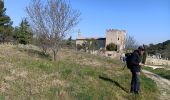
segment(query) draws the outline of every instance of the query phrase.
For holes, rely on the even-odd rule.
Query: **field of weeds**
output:
[[[5,45],[0,45],[0,100],[35,100],[81,100],[158,100],[159,92],[156,86],[155,82],[148,78],[146,78],[142,73],[141,80],[141,91],[140,95],[134,95],[129,93],[130,85],[130,79],[131,75],[128,69],[121,70],[123,65],[120,61],[111,59],[105,57],[101,57],[88,54],[67,49],[62,49],[59,53],[58,58],[59,58],[57,62],[52,61],[50,55],[45,55],[40,51],[38,47],[31,45],[9,45],[3,44]]]

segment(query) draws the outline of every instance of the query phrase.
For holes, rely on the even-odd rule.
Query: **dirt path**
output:
[[[169,67],[161,66],[148,65],[144,65],[144,66],[154,68],[152,69],[163,68],[167,70],[170,70],[170,68]]]
[[[162,66],[157,66],[149,65],[145,65],[146,67],[150,67],[154,69],[161,68],[165,68]]]
[[[155,81],[159,89],[161,94],[160,99],[161,100],[170,100],[170,81],[164,78],[160,77],[160,76],[148,71],[144,70],[141,71],[144,73],[145,73],[145,75]]]

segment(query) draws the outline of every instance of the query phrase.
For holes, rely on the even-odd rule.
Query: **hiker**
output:
[[[140,79],[139,79],[141,67],[143,64],[141,62],[142,56],[144,52],[144,47],[143,46],[139,46],[137,50],[136,50],[132,53],[131,62],[131,66],[130,70],[132,74],[131,87],[131,88],[130,92],[135,94],[139,94],[140,84]]]

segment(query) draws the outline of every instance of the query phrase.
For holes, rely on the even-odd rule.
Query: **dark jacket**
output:
[[[131,71],[134,72],[140,72],[141,68],[142,67],[138,64],[141,62],[141,56],[139,52],[139,50],[135,50],[132,55],[131,62],[132,68],[131,66]]]

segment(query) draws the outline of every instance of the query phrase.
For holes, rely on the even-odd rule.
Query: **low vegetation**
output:
[[[8,99],[19,100],[32,99],[51,100],[55,99],[64,100],[147,100],[157,100],[159,97],[159,92],[156,86],[155,82],[148,78],[146,78],[142,73],[141,80],[141,91],[140,95],[134,95],[129,93],[130,83],[130,79],[131,75],[128,69],[123,69],[121,62],[117,60],[113,60],[108,58],[96,56],[84,53],[73,51],[75,50],[62,49],[58,56],[59,60],[55,62],[51,60],[51,56],[47,54],[42,54],[36,46],[20,45],[16,46],[10,45],[0,45],[0,69],[1,67],[0,74],[0,99]]]
[[[166,78],[166,79],[170,80],[170,70],[168,70],[164,68],[158,68],[154,69],[149,67],[146,67],[145,69],[154,73],[161,76],[162,77]]]
[[[111,43],[107,45],[106,48],[107,51],[117,51],[117,45],[113,43]]]

